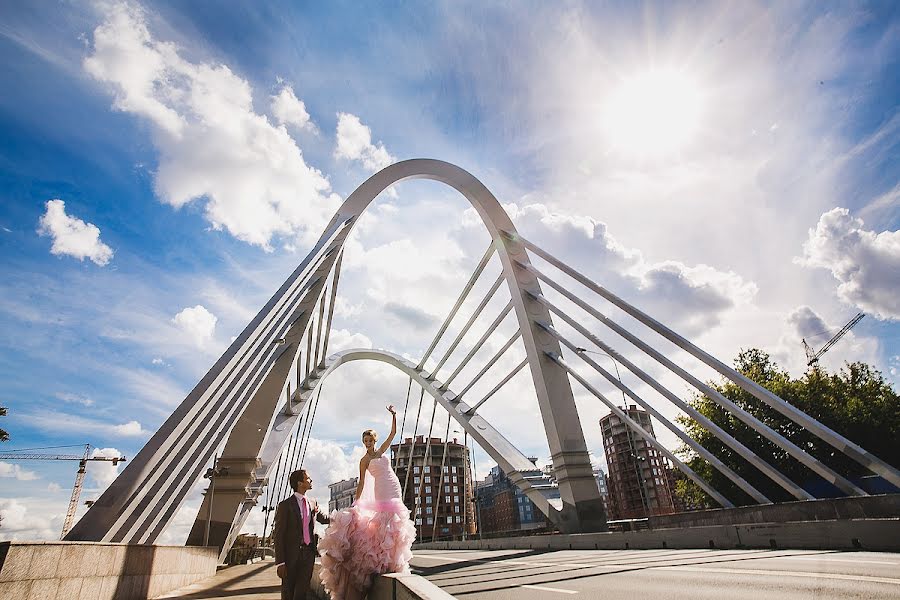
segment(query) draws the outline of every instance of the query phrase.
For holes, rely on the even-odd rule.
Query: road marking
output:
[[[834,574],[830,573],[800,572],[772,570],[719,568],[704,568],[685,566],[661,566],[656,568],[666,570],[693,572],[774,576],[787,576],[803,578],[826,579],[873,582],[900,585],[900,579],[859,575]]]
[[[794,560],[801,560],[825,562],[841,562],[865,564],[874,564],[897,565],[900,563],[891,561],[866,560],[858,559],[851,559],[831,558],[831,554],[824,554],[819,557],[799,556],[791,556],[777,557],[780,558],[786,558]]]
[[[540,586],[532,585],[522,585],[519,587],[536,590],[543,591],[560,593],[571,594],[578,594],[579,592],[574,590],[570,590]]]
[[[541,567],[589,568],[599,565],[576,563],[569,563],[563,562],[553,563],[517,560],[489,559],[465,558],[448,557],[448,556],[429,554],[427,555],[417,554],[413,558],[421,558],[441,560],[452,562],[494,563],[498,565],[507,565]]]

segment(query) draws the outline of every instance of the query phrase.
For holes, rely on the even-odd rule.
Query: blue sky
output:
[[[802,336],[818,346],[859,310],[869,315],[825,357],[829,369],[855,359],[871,362],[896,384],[900,378],[900,135],[900,10],[895,3],[529,3],[483,6],[479,3],[212,3],[37,2],[0,8],[3,89],[0,99],[0,370],[10,448],[86,443],[131,457],[299,262],[339,202],[375,170],[398,159],[432,156],[458,164],[482,180],[509,209],[520,231],[728,361],[743,347],[762,346],[795,374],[803,372]],[[346,258],[333,348],[373,345],[419,357],[488,241],[461,199],[432,182],[408,182],[383,195],[362,221]],[[387,424],[379,405],[403,400],[406,381],[374,366],[353,366],[327,386],[331,415],[359,414],[352,424],[321,416],[313,433],[319,481],[351,475],[358,429]],[[0,464],[1,538],[54,538],[62,520],[75,465],[39,463]],[[526,453],[546,457],[534,405],[516,402],[516,391],[484,408]],[[601,449],[596,419],[605,412],[579,396],[585,434],[592,451]],[[115,474],[109,465],[93,470],[85,498],[95,497]],[[179,542],[197,507],[194,494],[167,539]]]

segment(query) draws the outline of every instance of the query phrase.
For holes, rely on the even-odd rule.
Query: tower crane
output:
[[[819,351],[815,351],[803,338],[802,342],[808,359],[807,367],[811,367],[817,364],[821,356],[826,352],[861,320],[866,315],[860,312],[842,327]]]
[[[62,530],[60,538],[62,540],[72,527],[86,471],[87,461],[101,461],[112,462],[114,466],[127,460],[124,456],[116,457],[96,456],[90,457],[91,445],[85,443],[83,455],[69,454],[49,454],[31,453],[22,450],[5,452],[0,453],[0,459],[5,460],[79,460],[79,466]],[[40,450],[44,448],[34,448],[33,450]]]

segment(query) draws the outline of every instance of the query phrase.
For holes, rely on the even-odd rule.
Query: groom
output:
[[[329,518],[321,513],[315,500],[307,499],[305,493],[312,488],[312,481],[304,468],[291,473],[289,481],[294,494],[279,503],[276,511],[274,528],[276,571],[281,580],[281,600],[306,600],[314,567],[318,537],[314,532],[314,519],[324,524],[328,524]]]

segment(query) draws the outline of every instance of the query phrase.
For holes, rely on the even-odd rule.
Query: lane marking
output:
[[[772,557],[775,558],[785,558],[795,560],[801,560],[825,562],[841,562],[865,564],[873,564],[896,565],[900,564],[900,563],[891,561],[866,560],[858,559],[852,559],[830,558],[830,554],[824,554],[820,557],[796,556]]]
[[[552,592],[568,594],[578,594],[579,592],[574,590],[570,590],[533,585],[522,585],[519,587],[523,588],[532,589],[540,591]]]
[[[752,569],[716,568],[704,568],[685,566],[661,566],[653,568],[657,569],[690,572],[753,575],[778,576],[788,576],[802,578],[827,579],[883,583],[900,585],[900,579],[892,578],[858,575],[806,572]]]

